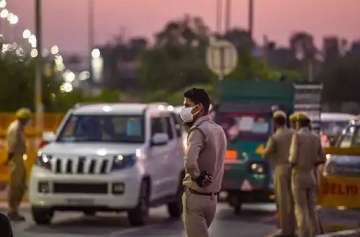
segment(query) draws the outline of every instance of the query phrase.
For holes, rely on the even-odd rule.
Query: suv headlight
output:
[[[37,157],[36,164],[38,166],[46,169],[51,170],[51,161],[52,157],[51,155],[47,155],[41,152],[39,152]]]
[[[129,155],[120,155],[114,156],[112,166],[112,171],[119,170],[131,167],[135,165],[136,161],[136,156],[135,154],[131,154]]]
[[[250,166],[250,170],[252,173],[260,175],[265,174],[266,168],[264,164],[262,163],[251,163]]]

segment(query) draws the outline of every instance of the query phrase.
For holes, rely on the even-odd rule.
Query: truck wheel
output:
[[[48,208],[44,208],[32,207],[32,214],[33,218],[36,223],[36,224],[41,225],[46,225],[50,224],[54,214],[54,212],[52,209]]]
[[[143,181],[141,185],[140,190],[138,205],[133,209],[128,211],[128,219],[131,225],[136,226],[140,226],[145,224],[149,214],[149,184],[147,181]]]
[[[234,211],[235,215],[239,215],[241,213],[242,209],[242,203],[238,202],[240,203],[237,203],[234,207]]]
[[[93,210],[86,210],[83,212],[85,216],[87,216],[91,217],[96,215],[96,212]]]

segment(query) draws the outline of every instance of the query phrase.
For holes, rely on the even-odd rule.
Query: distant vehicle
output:
[[[247,80],[239,81],[222,81],[221,99],[216,112],[216,121],[224,128],[228,141],[228,146],[225,159],[225,171],[222,189],[227,195],[227,201],[234,209],[236,213],[240,213],[242,204],[248,202],[267,202],[273,200],[273,187],[271,165],[268,161],[264,160],[262,155],[265,149],[266,143],[269,137],[272,133],[272,114],[274,110],[281,109],[290,114],[293,110],[294,92],[293,84],[282,82]]]
[[[318,200],[319,204],[325,207],[339,208],[360,208],[360,121],[355,120],[350,123],[337,140],[335,145],[325,149],[326,157],[327,158],[320,181],[320,187]]]
[[[149,207],[163,204],[167,205],[170,216],[178,218],[181,214],[181,199],[183,171],[183,159],[184,151],[182,141],[182,127],[173,111],[173,107],[166,104],[122,104],[98,104],[78,106],[68,112],[55,136],[47,135],[48,138],[55,138],[49,144],[44,146],[39,152],[36,163],[32,169],[30,187],[30,200],[33,218],[37,224],[50,224],[55,211],[82,211],[86,215],[94,215],[99,211],[127,211],[129,220],[132,225],[144,225],[148,215]]]
[[[341,113],[321,113],[321,117],[320,130],[322,140],[322,144],[325,148],[331,145],[334,145],[337,139],[343,130],[348,125],[350,121],[356,118],[356,116],[351,114]]]

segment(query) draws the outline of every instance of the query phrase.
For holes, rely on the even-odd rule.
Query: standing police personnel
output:
[[[225,134],[221,126],[212,121],[208,115],[208,111],[210,103],[209,97],[205,90],[194,88],[184,92],[184,107],[180,113],[180,117],[189,128],[188,143],[185,160],[185,168],[186,174],[183,183],[185,187],[185,191],[183,195],[183,220],[187,237],[209,237],[208,229],[213,220],[215,214],[217,201],[217,196],[221,188],[224,170],[224,158],[227,145]]]
[[[275,133],[270,138],[264,153],[264,158],[271,161],[274,168],[274,176],[275,194],[277,203],[280,227],[281,229],[281,236],[294,236],[295,230],[294,210],[292,197],[291,194],[291,167],[288,160],[289,156],[289,151],[293,132],[287,128],[286,123],[287,118],[285,113],[281,111],[276,111],[273,115],[273,120],[275,129]]]
[[[324,162],[324,158],[320,141],[320,138],[309,130],[311,120],[304,114],[301,113],[296,116],[298,116],[297,127],[299,131],[293,135],[291,146],[289,160],[292,166],[292,190],[295,206],[295,212],[297,225],[299,233],[299,237],[313,237],[317,234],[318,230],[315,202],[316,196],[316,189],[317,183],[315,174],[316,170],[316,166]]]
[[[18,213],[18,208],[25,193],[26,187],[26,172],[24,163],[23,156],[26,152],[26,147],[24,130],[31,118],[31,113],[29,109],[23,108],[16,111],[16,120],[11,123],[7,131],[8,157],[8,162],[10,162],[11,168],[11,173],[9,185],[9,191],[8,195],[9,209],[8,217],[14,221],[23,221],[26,219]]]
[[[289,124],[291,129],[295,131],[296,129],[297,123],[296,125],[297,118],[297,114],[296,112],[292,114],[289,116]]]

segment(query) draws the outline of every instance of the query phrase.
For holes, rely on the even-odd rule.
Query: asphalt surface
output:
[[[96,237],[100,236],[113,237],[144,237],[185,237],[182,224],[180,220],[169,219],[166,208],[162,207],[151,210],[148,225],[141,227],[133,227],[129,225],[126,214],[122,213],[118,214],[114,213],[98,213],[96,216],[88,217],[78,212],[57,212],[51,225],[47,226],[39,226],[34,223],[31,217],[29,207],[22,207],[22,213],[26,216],[26,221],[21,223],[13,223],[14,237],[81,237],[85,236]],[[239,215],[235,215],[230,207],[226,204],[219,204],[216,217],[210,229],[211,236],[217,236],[236,237],[240,236],[253,237],[268,236],[276,230],[276,223],[274,215],[275,205],[269,204],[245,205],[243,212]],[[0,209],[1,212],[6,210]]]

